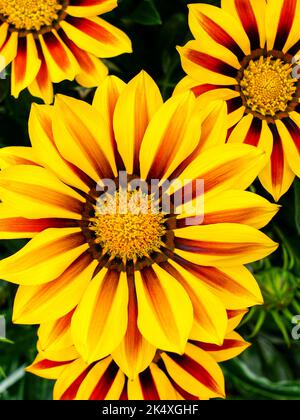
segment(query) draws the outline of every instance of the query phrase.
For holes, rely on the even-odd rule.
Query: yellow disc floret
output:
[[[292,64],[284,63],[282,60],[271,57],[260,57],[260,59],[255,61],[251,60],[244,72],[243,78],[240,83],[241,89],[246,101],[247,105],[251,110],[259,113],[265,116],[274,116],[279,112],[283,112],[287,110],[288,105],[297,89],[296,85],[298,80],[292,77]]]
[[[121,259],[124,264],[128,261],[136,262],[138,258],[149,257],[152,252],[157,252],[163,244],[162,238],[166,232],[165,223],[165,216],[157,210],[152,198],[140,192],[136,191],[134,192],[116,193],[113,195],[107,195],[104,200],[99,201],[96,207],[95,216],[91,221],[90,229],[94,231],[96,236],[95,242],[101,246],[103,250],[103,254],[108,254],[111,260],[115,258]]]
[[[63,8],[62,3],[58,0],[0,0],[0,14],[6,21],[9,24],[18,30],[31,31],[38,31],[43,27],[50,26],[59,19],[59,14]]]

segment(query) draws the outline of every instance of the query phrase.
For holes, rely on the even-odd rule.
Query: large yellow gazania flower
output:
[[[179,49],[183,67],[188,75],[178,86],[177,92],[190,88],[200,97],[204,103],[212,99],[221,98],[226,100],[229,108],[229,125],[233,128],[228,142],[237,143],[241,142],[264,148],[270,155],[269,162],[260,174],[260,179],[263,185],[273,196],[276,201],[289,189],[296,175],[300,177],[300,135],[299,80],[298,65],[300,45],[300,0],[221,0],[222,8],[201,4],[191,4],[189,19],[190,29],[196,39]]]
[[[54,106],[33,106],[29,123],[32,148],[5,148],[0,154],[2,170],[0,174],[1,211],[0,230],[2,238],[23,237],[32,239],[22,250],[0,262],[0,278],[20,285],[14,307],[14,322],[34,324],[57,319],[75,309],[72,325],[73,342],[84,360],[90,363],[117,351],[132,367],[134,376],[143,366],[143,360],[151,358],[156,348],[182,354],[188,338],[221,345],[227,329],[226,309],[239,309],[261,303],[262,299],[258,286],[252,275],[243,265],[267,256],[277,248],[276,244],[257,229],[265,226],[277,211],[277,206],[254,194],[244,191],[253,181],[265,163],[265,152],[248,145],[223,145],[226,134],[226,107],[224,102],[212,104],[207,110],[200,111],[195,96],[190,92],[171,98],[164,105],[157,85],[143,72],[126,85],[116,77],[108,77],[97,91],[93,105],[65,96],[57,96]],[[99,180],[109,179],[117,188],[115,199],[120,202],[121,192],[118,188],[121,173],[125,169],[130,180],[138,178],[146,181],[146,206],[150,205],[153,197],[147,194],[150,181],[158,179],[166,186],[166,180],[177,178],[178,191],[183,195],[178,183],[180,178],[194,187],[196,179],[203,179],[205,188],[205,216],[203,224],[199,213],[178,214],[172,206],[169,213],[132,211],[130,204],[125,213],[113,209],[111,192],[99,211]],[[193,188],[186,201],[201,197],[204,191]],[[130,191],[125,191],[125,202],[131,203],[137,197]],[[174,204],[175,192],[169,189],[169,195]],[[138,347],[132,350],[132,342]]]
[[[70,325],[72,314],[54,322],[41,325],[39,329],[38,355],[36,359],[27,371],[48,379],[56,380],[54,391],[54,399],[65,400],[116,400],[120,399],[141,400],[193,400],[225,397],[224,377],[218,363],[234,358],[244,351],[249,345],[233,330],[239,323],[246,311],[232,311],[228,314],[229,320],[225,340],[221,346],[214,345],[196,341],[188,341],[183,355],[157,351],[142,372],[133,379],[127,377],[119,366],[119,360],[110,356],[90,364],[85,363],[72,344]]]
[[[0,5],[0,72],[12,63],[11,94],[17,98],[23,89],[28,88],[33,95],[41,98],[47,103],[52,103],[53,97],[53,83],[58,83],[65,79],[70,80],[76,79],[78,83],[85,87],[97,86],[106,76],[108,71],[106,67],[97,57],[105,58],[112,57],[131,51],[131,43],[127,36],[121,31],[97,16],[110,11],[117,6],[117,0],[1,0]]]

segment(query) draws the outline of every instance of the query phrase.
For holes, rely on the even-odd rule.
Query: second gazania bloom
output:
[[[299,32],[300,12],[300,0],[222,0],[220,8],[206,4],[190,4],[189,25],[195,39],[179,49],[183,67],[188,76],[181,81],[176,91],[190,89],[206,103],[213,99],[223,99],[227,101],[229,112],[229,125],[232,129],[228,141],[232,143],[245,143],[260,147],[268,153],[269,159],[259,175],[261,183],[277,202],[288,191],[296,176],[300,177],[300,116],[299,99],[300,95],[299,74],[299,60],[300,38]]]
[[[128,37],[120,30],[97,16],[111,11],[117,7],[117,0],[1,0],[0,7],[0,72],[11,64],[11,94],[17,98],[22,90],[28,88],[32,95],[43,99],[45,103],[53,103],[53,83],[58,83],[64,80],[76,80],[80,85],[91,88],[100,84],[108,74],[107,66],[98,57],[105,59],[125,53],[131,52],[131,43]]]
[[[54,106],[33,106],[29,126],[32,148],[2,148],[0,186],[2,198],[0,228],[2,238],[33,238],[23,249],[0,263],[0,277],[21,285],[17,294],[14,309],[14,322],[34,324],[56,320],[74,310],[71,327],[72,339],[78,352],[85,362],[91,363],[112,354],[132,379],[150,364],[158,349],[183,355],[188,339],[221,345],[228,329],[227,310],[241,309],[263,302],[254,277],[243,265],[265,257],[276,249],[277,245],[257,229],[265,226],[277,211],[277,206],[254,194],[245,191],[265,164],[265,153],[248,145],[225,145],[227,116],[225,103],[219,101],[203,111],[191,92],[172,98],[163,104],[159,89],[144,71],[127,85],[115,77],[108,77],[98,90],[92,105],[64,96],[58,96]],[[126,214],[97,211],[99,180],[110,179],[117,187],[120,171],[126,171],[129,179],[140,178],[148,183],[152,180],[204,180],[205,196],[205,216],[200,225],[196,214],[177,214],[172,206],[169,214],[146,214],[128,209]],[[198,191],[193,189],[189,200],[197,198]],[[128,191],[126,198],[129,203],[133,195]],[[148,196],[146,202],[150,206],[153,198]],[[117,201],[121,191],[116,191]],[[171,203],[174,196],[170,189]]]

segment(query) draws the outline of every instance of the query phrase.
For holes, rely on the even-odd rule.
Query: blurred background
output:
[[[264,306],[252,309],[245,318],[238,332],[253,345],[242,356],[222,365],[226,378],[228,399],[241,399],[300,400],[300,184],[298,180],[281,202],[282,210],[265,232],[282,245],[272,257],[250,266],[261,286],[265,301]],[[192,38],[187,25],[187,5],[193,1],[185,0],[119,0],[119,8],[106,15],[106,19],[123,29],[132,40],[134,53],[106,61],[111,73],[116,75],[127,81],[144,69],[157,81],[165,99],[170,96],[177,82],[184,76],[175,46],[182,45]],[[11,325],[13,299],[17,288],[0,280],[0,328],[2,315],[6,320],[6,338],[0,338],[0,399],[37,400],[51,399],[53,383],[24,373],[23,367],[32,362],[35,356],[36,327]],[[6,80],[0,80],[0,147],[16,145],[29,145],[27,122],[31,105],[35,100],[25,90],[18,101],[10,96],[9,76]],[[91,101],[94,91],[79,87],[74,83],[67,82],[54,86],[57,92]],[[11,255],[23,246],[26,242],[21,240],[0,241],[0,254],[1,258]],[[271,197],[256,183],[251,189],[271,200]],[[201,1],[205,3],[219,5],[219,1]],[[299,314],[298,328],[295,318]]]

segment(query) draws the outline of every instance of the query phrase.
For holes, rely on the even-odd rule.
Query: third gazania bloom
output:
[[[229,124],[231,128],[229,142],[249,144],[260,147],[268,153],[270,158],[260,175],[260,179],[263,185],[277,201],[289,189],[296,175],[300,177],[300,119],[299,96],[300,92],[298,66],[300,45],[299,25],[300,17],[300,0],[271,0],[267,1],[237,0],[222,0],[220,9],[214,6],[201,4],[191,4],[189,19],[190,28],[195,39],[179,50],[183,67],[188,75],[177,87],[177,92],[190,88],[205,102],[219,98],[227,101],[229,112]]]
[[[34,324],[54,321],[73,311],[71,330],[73,343],[84,362],[92,363],[112,354],[132,379],[152,362],[157,349],[183,355],[188,339],[218,345],[222,344],[228,328],[227,310],[239,310],[263,302],[256,280],[244,265],[267,256],[277,248],[276,244],[257,229],[266,225],[278,210],[277,206],[252,193],[244,191],[254,180],[265,163],[266,157],[264,152],[249,145],[225,145],[227,116],[225,102],[217,102],[204,109],[191,92],[179,95],[163,103],[158,86],[143,72],[126,85],[116,77],[108,77],[96,92],[93,105],[65,96],[57,96],[54,106],[33,106],[29,123],[32,148],[15,147],[2,149],[0,159],[2,169],[0,178],[1,206],[0,232],[2,238],[33,238],[22,250],[0,262],[0,277],[20,285],[14,305],[14,322]],[[197,214],[188,213],[177,214],[172,205],[168,214],[130,211],[108,213],[111,204],[109,196],[103,203],[105,210],[101,212],[97,206],[99,181],[109,179],[117,187],[121,172],[126,172],[128,180],[140,179],[149,184],[156,178],[163,184],[168,180],[189,181],[204,180],[205,218],[197,225]],[[129,191],[125,197],[128,203],[136,196]],[[190,200],[197,198],[198,190],[193,188]],[[121,191],[117,190],[114,196],[119,202]],[[144,202],[151,207],[151,195]],[[174,196],[170,189],[171,203]]]
[[[42,98],[45,103],[53,103],[53,83],[75,79],[81,86],[90,87],[98,86],[108,74],[107,66],[98,58],[110,58],[124,53],[131,52],[131,43],[128,37],[121,31],[98,16],[111,11],[117,7],[117,0],[1,0],[0,9],[0,72],[12,63],[11,92],[13,96],[18,97],[21,91],[27,87],[34,96]]]

